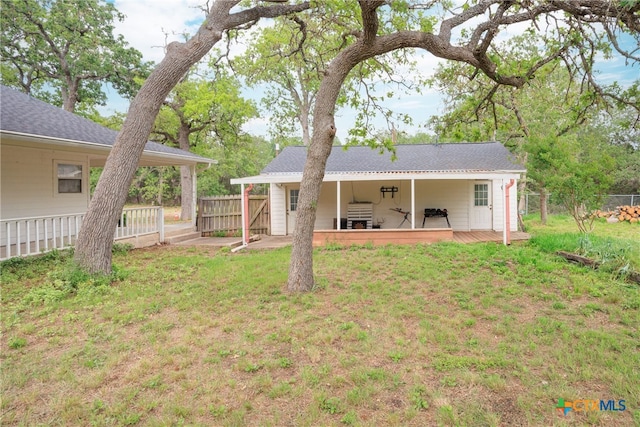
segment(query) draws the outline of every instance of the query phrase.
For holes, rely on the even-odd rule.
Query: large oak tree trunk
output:
[[[311,138],[309,122],[310,108],[308,105],[305,105],[303,109],[301,109],[299,116],[299,121],[301,125],[302,131],[302,135],[303,145],[308,146],[310,145]]]
[[[192,215],[194,203],[193,190],[192,192],[193,184],[193,178],[191,174],[191,168],[188,166],[180,166],[181,186],[181,214],[180,218],[184,221],[192,219]]]
[[[109,274],[111,270],[111,251],[117,222],[125,203],[129,188],[160,107],[173,87],[178,83],[185,73],[211,49],[222,37],[224,31],[257,20],[262,17],[273,17],[304,10],[310,7],[308,3],[293,5],[258,6],[232,14],[229,12],[240,1],[218,1],[213,3],[204,23],[193,37],[185,43],[174,42],[168,45],[166,56],[151,74],[131,103],[127,117],[111,151],[95,190],[76,243],[74,259],[77,264],[89,272]]]
[[[191,174],[191,170],[189,166],[181,166],[180,170],[181,182],[181,220],[191,220],[194,203],[193,196],[193,178]],[[182,122],[178,134],[178,140],[180,149],[187,151],[190,151],[190,140],[189,142],[190,129],[186,123]]]
[[[542,224],[545,225],[547,224],[548,208],[547,204],[548,198],[548,196],[545,188],[541,186],[539,198],[540,210],[540,219]]]

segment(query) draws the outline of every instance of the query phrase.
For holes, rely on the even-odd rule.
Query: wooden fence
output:
[[[227,196],[203,197],[198,200],[197,229],[202,236],[221,235],[239,235],[242,231],[242,206],[241,208],[242,198],[240,195],[231,195]],[[256,234],[270,234],[270,229],[268,196],[264,195],[249,195],[249,204],[250,232]]]

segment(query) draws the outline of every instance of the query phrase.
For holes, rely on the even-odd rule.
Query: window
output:
[[[290,196],[289,200],[290,204],[290,211],[293,212],[297,210],[298,199],[299,193],[299,189],[291,189],[290,192]]]
[[[489,200],[488,184],[474,184],[474,206],[489,206]]]
[[[57,171],[57,193],[62,194],[77,194],[82,193],[83,166],[78,164],[73,164],[57,163],[56,167]]]

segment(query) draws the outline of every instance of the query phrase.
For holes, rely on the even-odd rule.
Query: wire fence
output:
[[[600,209],[604,211],[615,210],[615,207],[629,205],[631,206],[640,205],[640,195],[607,195],[604,199]],[[540,212],[540,195],[537,193],[524,194],[525,200],[525,206],[523,214],[538,213]],[[564,206],[553,198],[553,194],[549,194],[547,201],[547,210],[549,214],[563,214],[567,212]]]

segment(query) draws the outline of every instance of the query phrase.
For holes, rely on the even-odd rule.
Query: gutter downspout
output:
[[[255,185],[252,182],[245,190],[242,184],[243,192],[242,217],[243,226],[242,231],[242,245],[232,249],[232,253],[238,251],[247,247],[249,242],[250,237],[249,235],[250,231],[249,216],[249,193]]]
[[[504,239],[503,243],[506,245],[510,245],[511,242],[510,237],[510,189],[515,183],[515,179],[510,179],[509,183],[505,187],[505,228]]]

